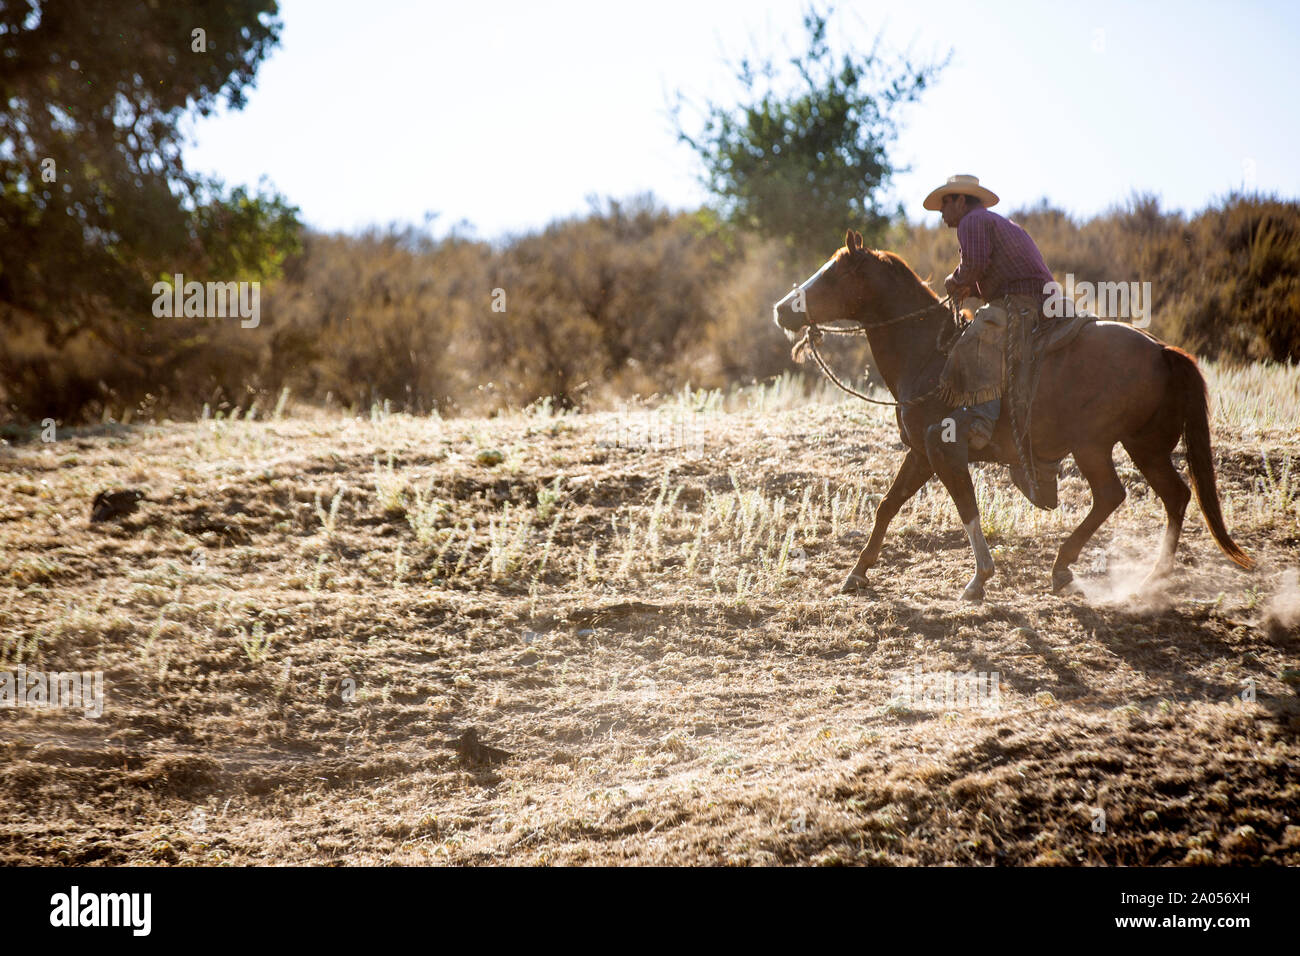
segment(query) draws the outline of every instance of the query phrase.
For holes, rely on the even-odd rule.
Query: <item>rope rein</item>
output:
[[[921,395],[901,402],[875,399],[860,392],[847,385],[838,378],[820,354],[817,344],[825,333],[845,335],[867,334],[870,330],[896,324],[939,309],[947,311],[951,308],[954,319],[960,325],[957,311],[958,305],[949,295],[941,300],[925,307],[881,322],[848,328],[836,327],[822,327],[811,321],[806,326],[804,335],[796,344],[793,351],[797,356],[806,349],[812,356],[823,374],[835,385],[846,393],[869,403],[892,407],[905,407],[922,403],[939,393],[938,385]]]

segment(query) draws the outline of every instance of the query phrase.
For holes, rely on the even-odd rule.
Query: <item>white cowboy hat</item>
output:
[[[943,196],[950,194],[963,194],[977,196],[985,208],[998,204],[999,197],[989,189],[980,185],[977,177],[964,174],[950,176],[945,184],[932,191],[923,202],[923,208],[932,211],[940,211]]]

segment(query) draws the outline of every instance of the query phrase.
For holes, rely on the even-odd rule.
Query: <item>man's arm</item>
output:
[[[958,225],[957,231],[961,257],[959,267],[945,280],[945,288],[949,293],[967,291],[975,289],[989,263],[991,248],[989,230],[986,223],[982,221],[985,217],[966,214]]]

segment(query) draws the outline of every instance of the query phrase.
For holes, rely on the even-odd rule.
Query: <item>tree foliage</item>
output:
[[[0,243],[0,328],[40,325],[46,345],[57,348],[84,332],[129,352],[121,328],[151,324],[151,286],[159,275],[175,273],[251,281],[273,274],[298,240],[297,212],[276,194],[226,186],[184,169],[182,121],[187,115],[209,115],[222,101],[239,109],[257,68],[280,38],[276,4],[262,0],[102,0],[89,4],[67,0],[3,1],[0,5]]]
[[[817,249],[820,256],[852,225],[871,241],[879,240],[890,218],[880,204],[883,189],[897,170],[887,153],[897,134],[899,107],[916,100],[945,63],[917,66],[907,60],[888,64],[878,55],[879,39],[868,53],[834,54],[827,37],[829,14],[810,9],[803,18],[808,48],[788,61],[798,79],[791,90],[780,89],[782,73],[770,57],[742,59],[735,69],[744,101],[735,108],[708,101],[701,133],[688,132],[682,121],[683,98],[680,93],[673,114],[678,138],[692,148],[704,166],[703,183],[716,200],[723,215],[733,223],[781,241],[791,250]]]

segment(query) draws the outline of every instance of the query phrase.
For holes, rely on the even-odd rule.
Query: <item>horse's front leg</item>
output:
[[[983,601],[985,583],[995,573],[995,566],[983,534],[968,462],[968,428],[954,427],[952,420],[946,419],[929,427],[926,432],[926,446],[929,462],[951,496],[967,534],[975,560],[975,573],[961,595],[964,600]]]
[[[877,563],[889,523],[905,503],[912,498],[933,475],[934,471],[925,455],[914,449],[910,449],[885,496],[877,506],[872,532],[855,565],[841,588],[841,593],[850,593],[866,585],[865,572]]]

